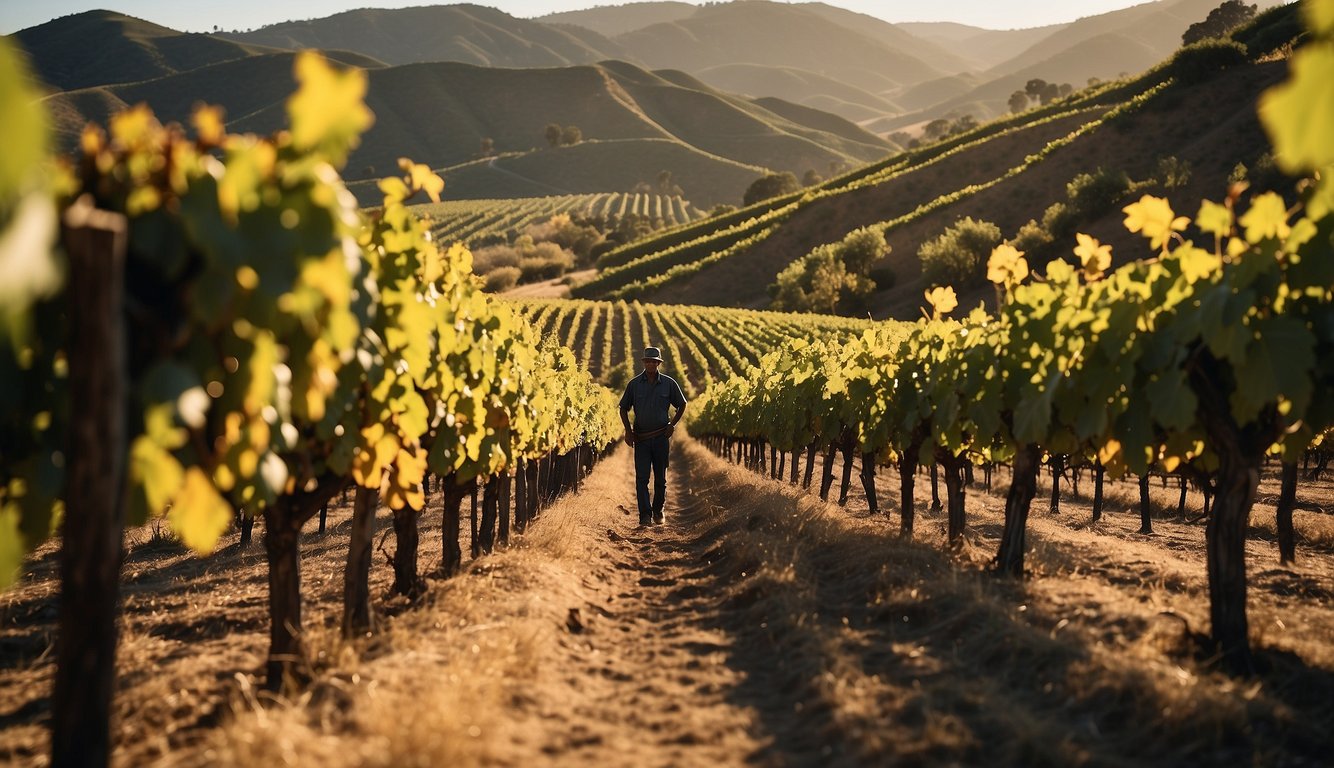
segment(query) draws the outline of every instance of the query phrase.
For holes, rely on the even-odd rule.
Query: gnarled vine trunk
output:
[[[1026,444],[1019,448],[1014,458],[1012,482],[1006,498],[1004,529],[996,560],[996,568],[998,572],[1018,577],[1023,575],[1025,552],[1026,524],[1031,504],[1037,489],[1037,475],[1040,462],[1040,450],[1036,445]]]
[[[343,636],[348,638],[367,633],[373,629],[368,580],[372,555],[372,538],[376,511],[379,499],[378,490],[358,487],[355,495],[348,556],[345,570],[344,589],[344,607],[342,627]]]

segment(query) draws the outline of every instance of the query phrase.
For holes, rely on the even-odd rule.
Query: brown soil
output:
[[[894,536],[899,521],[869,516],[859,492],[842,508],[720,461],[689,440],[676,441],[665,526],[636,529],[628,452],[622,449],[598,467],[581,493],[558,502],[510,549],[473,561],[459,578],[435,582],[420,605],[386,601],[378,634],[349,644],[336,637],[348,507],[334,512],[329,533],[308,535],[303,549],[308,644],[317,670],[315,683],[302,695],[274,701],[254,692],[266,642],[262,547],[195,558],[138,530],[129,545],[115,727],[116,765],[487,765],[983,765],[1321,765],[1334,743],[1334,529],[1327,510],[1334,488],[1303,486],[1298,566],[1277,566],[1268,483],[1252,520],[1250,617],[1262,672],[1251,680],[1226,677],[1197,648],[1190,633],[1208,629],[1201,524],[1175,519],[1175,491],[1154,485],[1157,534],[1139,536],[1133,485],[1113,485],[1104,522],[1088,524],[1088,499],[1066,495],[1060,516],[1047,515],[1045,495],[1035,501],[1030,530],[1032,576],[1020,583],[985,573],[1001,520],[1001,497],[970,489],[968,545],[955,555],[943,547],[944,518],[929,510],[929,479],[918,476],[918,530],[912,542]],[[0,764],[43,765],[54,614],[53,550],[46,549],[24,582],[0,601]],[[424,516],[423,571],[439,563],[439,513],[435,506]],[[371,587],[378,600],[389,584],[389,571],[378,557]],[[893,471],[880,470],[881,495],[898,485]]]

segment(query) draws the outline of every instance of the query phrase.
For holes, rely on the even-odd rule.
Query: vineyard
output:
[[[581,300],[526,300],[515,305],[540,333],[572,351],[593,376],[611,383],[615,369],[621,369],[616,382],[623,385],[636,368],[640,351],[647,346],[661,346],[667,359],[666,370],[679,380],[688,397],[705,390],[715,383],[743,374],[759,363],[765,353],[793,339],[851,339],[872,325],[867,321],[823,315],[806,315],[706,307],[658,306],[625,301],[607,302]]]
[[[51,157],[42,103],[7,40],[0,37],[0,100],[11,134],[0,182],[0,391],[0,762],[18,765],[759,765],[1326,765],[1334,742],[1334,99],[1334,1],[1308,0],[1288,79],[1266,91],[1256,109],[1291,189],[1253,192],[1241,181],[1198,203],[1145,194],[1120,209],[1133,254],[1082,233],[1045,265],[1006,243],[991,249],[983,284],[996,300],[962,308],[952,286],[931,286],[913,323],[642,302],[636,299],[767,239],[805,203],[933,163],[979,138],[975,133],[850,173],[819,188],[707,220],[678,196],[608,194],[510,201],[440,202],[443,179],[407,158],[379,186],[381,205],[359,210],[339,174],[371,123],[366,72],[300,52],[284,129],[268,135],[229,133],[220,108],[199,105],[188,127],[163,123],[142,104],[84,130],[76,158]],[[663,238],[606,251],[583,299],[506,299],[483,290],[468,248],[560,215],[655,218],[672,225]],[[659,347],[689,400],[672,442],[664,522],[632,524],[646,472],[617,403],[646,346]],[[1079,98],[1038,112],[1056,134],[1010,176],[1117,116]],[[885,225],[944,204],[936,197]]]
[[[528,227],[544,223],[557,214],[609,221],[635,216],[670,227],[698,220],[706,215],[680,196],[643,193],[601,193],[518,199],[490,200],[455,200],[413,205],[409,209],[427,222],[433,239],[442,243],[460,242],[471,247],[488,242],[511,242]]]

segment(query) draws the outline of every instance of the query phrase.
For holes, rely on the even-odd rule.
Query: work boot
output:
[[[652,519],[652,523],[656,525],[660,525],[664,523],[664,515],[662,511],[658,510],[653,513]]]
[[[638,524],[640,527],[644,527],[648,526],[653,522],[649,516],[641,514],[639,517]]]

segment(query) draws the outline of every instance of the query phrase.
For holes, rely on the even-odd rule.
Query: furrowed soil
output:
[[[328,532],[307,534],[303,547],[306,638],[316,678],[303,692],[275,698],[257,691],[267,638],[265,565],[259,540],[242,552],[232,536],[214,556],[197,559],[149,528],[128,536],[114,737],[116,765],[761,765],[1328,765],[1334,744],[1334,538],[1329,481],[1299,486],[1297,565],[1280,567],[1273,538],[1273,483],[1267,480],[1253,515],[1248,555],[1251,635],[1260,670],[1253,678],[1227,677],[1196,641],[1209,627],[1199,496],[1190,494],[1185,517],[1176,514],[1177,491],[1153,481],[1154,535],[1138,534],[1137,488],[1129,483],[1110,484],[1104,520],[1090,523],[1090,479],[1052,515],[1041,491],[1030,518],[1027,579],[996,578],[986,568],[1001,528],[1005,476],[969,489],[967,542],[955,553],[945,548],[943,513],[930,511],[930,479],[917,476],[918,522],[912,539],[898,537],[898,475],[882,467],[878,478],[883,514],[871,515],[859,488],[842,508],[782,482],[733,466],[687,438],[673,446],[666,525],[637,528],[630,456],[623,447],[598,466],[579,493],[560,500],[507,549],[471,561],[459,578],[432,581],[424,600],[382,599],[392,579],[380,553],[371,577],[380,615],[374,635],[347,643],[337,636],[350,505],[331,511]],[[0,598],[0,765],[43,765],[45,760],[56,604],[56,552],[49,546],[38,553],[25,580]],[[423,516],[422,571],[437,567],[441,546],[438,498]],[[391,526],[382,518],[375,542],[392,552]]]

